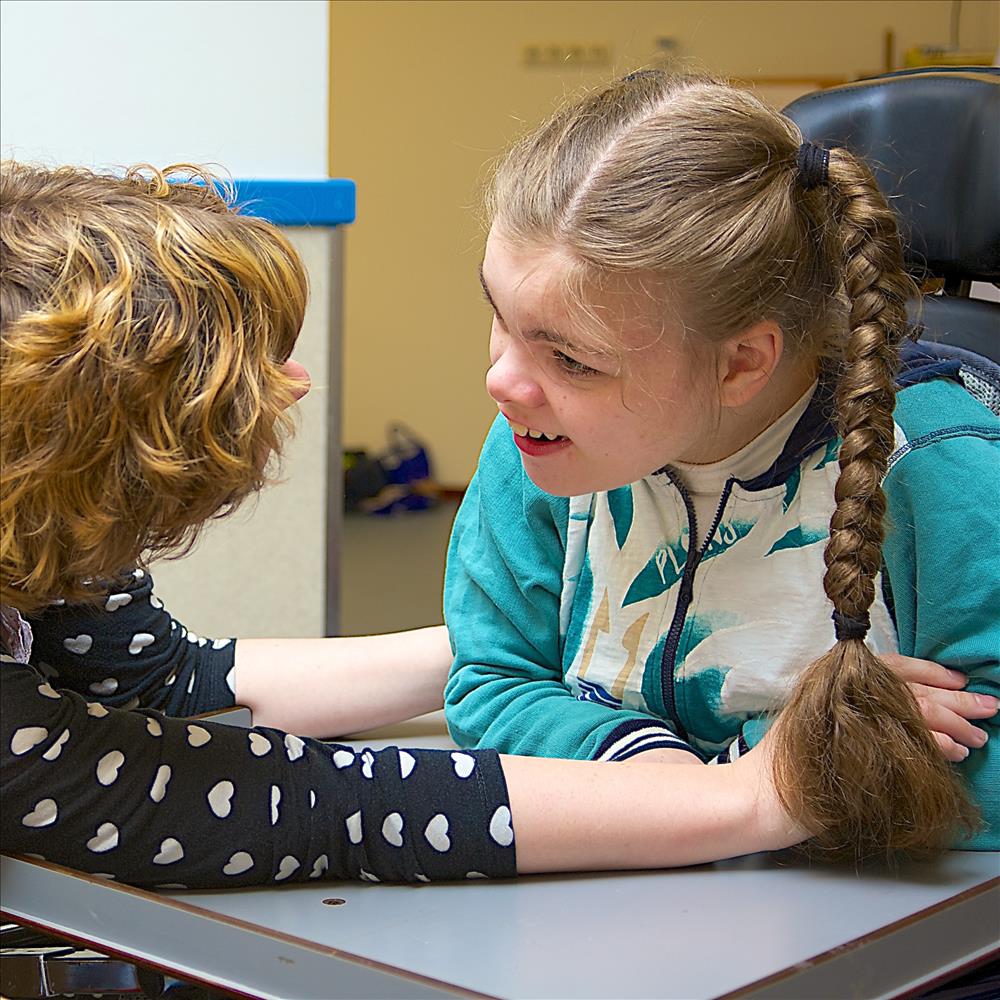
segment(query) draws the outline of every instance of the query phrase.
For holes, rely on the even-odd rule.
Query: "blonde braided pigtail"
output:
[[[912,289],[904,270],[896,222],[867,167],[844,149],[830,151],[828,189],[804,197],[830,197],[844,250],[844,289],[850,301],[850,326],[837,393],[837,417],[842,441],[830,536],[825,552],[824,588],[834,607],[837,644],[803,673],[775,729],[775,777],[783,804],[796,819],[815,834],[808,847],[824,857],[856,860],[878,855],[927,856],[947,847],[958,830],[974,828],[977,814],[956,775],[932,739],[909,689],[864,643],[881,557],[886,502],[881,486],[893,444],[894,374],[906,323],[905,302]]]

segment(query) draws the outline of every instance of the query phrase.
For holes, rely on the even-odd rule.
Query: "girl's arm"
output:
[[[394,723],[441,708],[452,652],[444,625],[378,636],[299,639],[212,640],[195,635],[171,618],[156,599],[151,578],[145,573],[107,591],[94,606],[53,606],[31,620],[36,637],[33,661],[61,686],[114,707],[151,707],[175,715],[191,715],[224,708],[238,701],[252,709],[255,723],[320,737],[334,737]],[[995,699],[962,691],[966,676],[926,661],[892,654],[884,659],[911,684],[936,739],[950,760],[959,761],[983,744],[984,731],[967,720],[990,718],[996,711]],[[631,757],[636,762],[697,763],[697,758],[682,750],[659,749]],[[136,635],[153,635],[154,642],[133,654],[128,650]]]
[[[392,723],[441,708],[451,654],[445,626],[371,637],[321,639],[212,639],[193,634],[167,612],[153,591],[151,574],[138,569],[107,587],[90,605],[54,604],[30,619],[34,638],[31,662],[58,686],[115,708],[153,708],[171,715],[193,715],[229,707],[238,701],[252,709],[255,723],[322,737],[337,736]]]
[[[969,679],[965,674],[930,661],[900,654],[884,654],[880,657],[899,677],[908,683],[931,733],[947,760],[957,764],[964,761],[971,752],[984,746],[988,739],[986,731],[969,720],[983,721],[992,718],[998,712],[998,699],[991,695],[963,691]],[[636,755],[625,763],[697,763],[697,759],[686,753],[674,750],[653,750]]]
[[[114,708],[153,708],[169,715],[184,716],[230,707],[233,703],[234,639],[212,639],[193,633],[170,616],[155,593],[149,572],[137,568],[112,580],[95,583],[93,602],[73,605],[57,601],[28,618],[34,635],[30,662],[55,685]]]
[[[167,718],[155,712],[110,710],[46,683],[30,666],[9,662],[0,671],[4,712],[0,716],[0,774],[4,805],[0,820],[0,850],[34,855],[131,884],[204,888],[343,878],[415,882],[548,871],[627,869],[687,865],[788,846],[801,837],[775,802],[766,747],[725,769],[660,766],[625,768],[600,763],[499,757],[495,752],[409,749],[360,750],[257,727],[253,730]]]
[[[766,738],[753,752],[726,767],[695,767],[662,763],[631,767],[597,762],[501,757],[515,823],[518,873],[673,867],[705,863],[746,854],[787,848],[804,840],[807,833],[791,821],[777,800],[771,776],[770,738]]]
[[[324,737],[348,734],[398,722],[442,708],[444,687],[452,657],[446,629],[443,625],[391,634],[359,637],[239,640],[236,651],[235,701],[252,709],[254,725],[272,726],[311,736]]]
[[[959,763],[967,758],[971,751],[984,747],[988,738],[985,730],[969,720],[988,720],[997,714],[999,700],[991,695],[963,691],[970,679],[963,672],[947,668],[930,661],[899,654],[885,654],[881,658],[899,677],[908,683],[932,735],[947,759],[953,763]]]
[[[5,661],[0,669],[0,795],[0,851],[25,853],[129,883],[211,888],[325,878],[406,881],[466,878],[471,871],[489,876],[510,876],[516,873],[514,844],[509,835],[509,801],[497,753],[464,754],[458,761],[446,750],[366,750],[309,739],[258,726],[247,730],[206,721],[169,718],[155,711],[110,709],[49,683],[29,665]]]
[[[229,707],[238,701],[252,709],[256,724],[271,725],[308,735],[332,737],[397,722],[441,707],[451,652],[444,626],[382,636],[316,639],[212,639],[194,634],[170,616],[154,593],[150,573],[138,569],[97,594],[92,605],[52,605],[30,619],[34,635],[32,663],[56,685],[114,708],[153,708],[174,716],[188,716]]]
[[[985,696],[988,708],[1000,692],[1000,552],[997,541],[996,502],[1000,492],[1000,421],[956,383],[939,380],[907,388],[898,394],[895,421],[907,440],[885,479],[889,530],[882,550],[894,605],[901,653],[925,658],[962,672],[967,678],[966,693]],[[964,848],[1000,850],[1000,718],[993,707],[992,718],[980,718],[976,723],[988,740],[973,748],[957,768],[982,812],[985,826]]]
[[[455,649],[455,660],[445,692],[445,711],[452,737],[463,746],[494,747],[505,754],[619,761],[631,758],[637,751],[668,750],[693,754],[664,721],[646,713],[577,697],[564,681],[562,665],[563,643],[572,638],[559,635],[560,611],[570,599],[565,593],[563,576],[570,519],[567,500],[542,493],[525,474],[506,421],[499,417],[484,445],[476,473],[466,493],[453,526],[445,578],[445,614]]]

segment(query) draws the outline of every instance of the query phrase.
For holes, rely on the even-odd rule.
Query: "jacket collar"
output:
[[[769,469],[752,479],[740,482],[740,486],[749,491],[759,491],[784,483],[806,457],[838,436],[835,423],[836,370],[828,365],[821,372],[817,388],[809,405],[793,429],[781,453]],[[899,369],[896,378],[897,390],[938,378],[949,378],[960,382],[961,360],[944,351],[939,351],[937,345],[927,342],[906,340],[901,348]]]

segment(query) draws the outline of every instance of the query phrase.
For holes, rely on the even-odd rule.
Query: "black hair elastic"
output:
[[[805,191],[829,184],[829,149],[809,141],[805,141],[799,147],[796,160],[797,166],[797,181]]]
[[[837,641],[856,639],[864,639],[870,629],[870,618],[867,612],[857,618],[834,611],[832,617],[835,628],[835,634]]]

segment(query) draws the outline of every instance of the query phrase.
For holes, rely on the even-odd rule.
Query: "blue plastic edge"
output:
[[[356,217],[356,184],[346,179],[296,180],[262,179],[236,179],[231,182],[235,190],[235,205],[242,214],[263,218],[277,225],[296,227],[331,227],[353,222]]]

